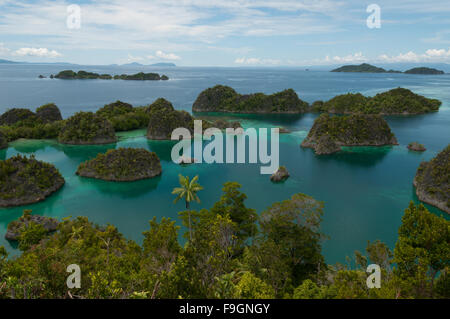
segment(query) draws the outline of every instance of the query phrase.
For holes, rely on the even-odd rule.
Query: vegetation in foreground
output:
[[[0,298],[244,298],[299,298],[306,299],[327,298],[449,298],[450,224],[444,218],[431,214],[424,206],[411,204],[405,211],[399,231],[399,237],[393,252],[384,244],[378,241],[367,244],[366,254],[355,252],[355,268],[339,264],[332,266],[325,263],[320,249],[325,236],[319,231],[324,204],[305,194],[294,194],[291,199],[273,204],[258,216],[255,211],[245,205],[246,195],[240,191],[240,184],[233,182],[224,183],[222,196],[211,208],[179,213],[183,224],[188,227],[188,218],[191,217],[191,225],[184,246],[178,240],[179,228],[171,218],[151,219],[149,230],[145,231],[142,246],[126,238],[112,225],[98,226],[81,217],[63,220],[55,233],[49,234],[30,222],[22,231],[18,246],[24,251],[20,256],[8,259],[5,248],[0,247]],[[381,289],[368,289],[366,283],[366,265],[374,262],[382,268]],[[67,289],[67,266],[74,263],[81,267],[81,289]]]
[[[420,200],[437,207],[442,210],[450,214],[450,143],[448,146],[429,162],[422,162],[417,170],[414,182],[417,196]]]
[[[41,201],[61,188],[65,183],[64,179],[56,168],[51,164],[36,160],[34,156],[26,157],[17,155],[6,160],[0,162],[0,207],[5,207],[25,205]]]

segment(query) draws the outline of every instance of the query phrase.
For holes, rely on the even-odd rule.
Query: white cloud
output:
[[[410,51],[405,53],[401,53],[397,55],[391,55],[383,54],[379,56],[377,60],[383,62],[393,63],[404,62],[433,62],[437,63],[442,62],[450,62],[450,50],[440,49],[427,49],[424,54],[420,54]]]
[[[238,58],[233,61],[237,64],[252,65],[279,65],[281,64],[281,60],[275,59],[252,58],[241,57],[243,58]]]
[[[327,62],[346,63],[360,62],[367,61],[367,58],[361,53],[363,52],[359,52],[345,56],[335,56],[331,58],[328,56],[326,56],[325,61]]]
[[[180,60],[181,58],[173,53],[164,53],[163,51],[159,50],[157,51],[156,52],[156,56],[162,59],[167,60]]]
[[[39,57],[56,58],[61,56],[63,55],[54,50],[50,50],[46,48],[20,48],[14,52],[14,55],[19,56],[32,56]]]

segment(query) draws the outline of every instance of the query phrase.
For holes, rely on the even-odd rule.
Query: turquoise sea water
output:
[[[395,74],[345,74],[284,69],[180,68],[151,68],[79,67],[84,70],[115,74],[150,71],[166,74],[172,79],[166,82],[112,81],[99,80],[85,81],[38,80],[36,76],[53,74],[68,67],[51,65],[0,65],[0,113],[11,107],[28,107],[33,109],[47,102],[56,102],[65,118],[79,110],[93,110],[118,99],[137,105],[146,105],[160,96],[170,100],[176,108],[190,111],[193,101],[202,90],[217,84],[231,85],[240,93],[260,92],[271,93],[292,87],[302,99],[311,102],[348,92],[360,92],[369,96],[401,85],[425,96],[442,100],[443,105],[438,113],[403,117],[387,117],[388,121],[399,142],[400,146],[373,148],[369,147],[347,148],[342,152],[331,156],[317,157],[312,150],[299,147],[317,115],[226,116],[241,120],[244,127],[269,127],[282,126],[290,129],[293,133],[280,135],[280,163],[288,168],[291,176],[284,184],[272,184],[267,175],[259,175],[260,164],[199,164],[181,167],[171,162],[170,153],[173,142],[147,141],[144,130],[118,134],[120,138],[118,144],[99,146],[66,146],[53,141],[22,140],[11,143],[8,149],[0,151],[0,159],[6,159],[18,153],[29,155],[34,153],[37,159],[53,163],[63,174],[67,185],[43,202],[23,207],[0,209],[0,244],[13,251],[13,247],[4,239],[7,223],[21,216],[23,209],[32,209],[34,213],[60,218],[68,216],[87,216],[93,221],[101,224],[112,223],[129,238],[141,242],[143,231],[148,228],[148,220],[165,216],[177,219],[177,212],[183,209],[183,203],[173,204],[172,188],[178,184],[178,173],[192,176],[198,174],[205,189],[200,194],[202,204],[194,204],[195,209],[211,207],[221,194],[221,185],[227,181],[237,181],[243,185],[242,189],[248,196],[247,205],[261,212],[273,202],[283,200],[298,192],[305,193],[325,202],[322,230],[330,239],[325,242],[323,252],[329,263],[342,262],[356,250],[364,250],[368,240],[379,239],[394,247],[403,211],[411,200],[417,201],[412,184],[413,177],[420,162],[432,158],[450,142],[450,75],[430,76]],[[142,147],[156,152],[162,161],[163,175],[155,179],[128,183],[114,183],[82,178],[75,175],[76,168],[82,162],[108,149],[119,147]],[[406,145],[413,140],[425,144],[428,150],[423,154],[407,151]],[[436,209],[431,208],[436,214],[446,214]]]

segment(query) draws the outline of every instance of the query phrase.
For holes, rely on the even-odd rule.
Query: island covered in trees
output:
[[[192,107],[193,112],[216,112],[239,113],[303,113],[308,111],[309,105],[307,102],[301,100],[293,89],[289,89],[269,95],[261,93],[247,94],[243,95],[236,92],[233,88],[222,85],[218,85],[207,89],[200,93]]]
[[[302,147],[314,149],[317,155],[331,154],[340,151],[342,146],[371,146],[398,145],[397,140],[386,121],[380,115],[369,115],[357,114],[345,116],[331,116],[328,114],[321,114],[315,121],[307,136],[303,141],[301,145]]]
[[[6,160],[0,162],[0,207],[8,207],[25,205],[38,202],[43,200],[61,188],[65,183],[64,179],[54,165],[36,160],[34,156],[26,157],[17,155]]]
[[[108,120],[91,112],[78,112],[65,121],[58,136],[58,142],[65,144],[86,145],[93,144],[107,144],[116,142],[117,140],[113,126]]]
[[[450,214],[450,143],[448,146],[429,162],[422,162],[417,170],[413,183],[416,189],[416,194],[419,199],[424,202],[437,207],[442,210]]]
[[[76,173],[79,176],[104,180],[108,181],[125,182],[135,181],[145,179],[152,178],[161,174],[162,170],[159,158],[154,152],[151,152],[141,148],[120,148],[118,149],[110,150],[105,153],[99,153],[95,158],[80,164]]]
[[[66,80],[77,79],[94,79],[113,80],[111,79],[118,80],[140,80],[144,81],[149,80],[161,80],[165,81],[170,79],[165,75],[160,75],[157,73],[148,73],[140,72],[135,74],[129,75],[125,74],[117,75],[104,74],[100,74],[93,72],[89,72],[81,70],[77,72],[70,70],[64,70],[55,75],[51,75],[50,78],[62,79]]]
[[[325,102],[321,101],[317,101],[312,104],[311,109],[314,112],[325,112],[339,114],[354,114],[358,113],[388,115],[397,115],[420,114],[439,111],[442,102],[436,99],[430,99],[420,95],[416,94],[409,90],[404,88],[396,88],[385,92],[379,93],[372,97],[367,97],[359,93],[349,93],[336,96]]]
[[[444,74],[444,72],[433,68],[425,67],[418,67],[407,70],[403,72],[391,69],[387,70],[383,68],[377,67],[367,63],[363,63],[359,65],[346,65],[332,70],[329,72],[343,72],[366,73],[395,73],[416,74],[437,75]]]

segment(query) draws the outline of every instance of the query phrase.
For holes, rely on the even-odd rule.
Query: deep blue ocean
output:
[[[10,65],[0,64],[0,113],[15,106],[35,109],[42,104],[53,102],[57,104],[65,118],[79,111],[94,111],[108,103],[121,99],[136,106],[149,104],[161,96],[172,102],[175,108],[190,111],[193,103],[201,91],[217,84],[229,85],[240,93],[272,93],[292,87],[304,101],[326,100],[336,95],[351,92],[371,95],[397,87],[404,87],[430,98],[440,99],[443,103],[439,112],[427,115],[386,117],[400,145],[392,147],[373,148],[369,147],[349,148],[340,153],[323,157],[316,157],[311,149],[300,149],[300,144],[316,118],[316,114],[294,115],[232,116],[242,121],[243,127],[286,127],[293,133],[280,135],[280,164],[286,166],[292,176],[283,184],[271,184],[268,176],[259,174],[260,165],[242,164],[199,164],[181,167],[170,161],[171,142],[147,141],[144,130],[120,133],[120,140],[116,145],[93,146],[66,146],[50,140],[42,141],[21,140],[11,143],[8,149],[0,151],[0,159],[6,159],[18,153],[29,155],[34,153],[38,159],[53,163],[61,172],[66,180],[66,185],[57,193],[40,203],[23,207],[0,209],[0,243],[14,253],[14,248],[4,239],[7,223],[21,216],[23,209],[32,209],[34,213],[60,218],[70,216],[88,216],[93,222],[114,224],[129,238],[140,242],[152,216],[177,218],[177,212],[183,210],[183,203],[173,204],[172,188],[178,185],[178,174],[198,176],[204,190],[199,193],[202,203],[193,205],[193,209],[208,208],[220,198],[222,184],[227,181],[238,181],[248,197],[247,205],[261,212],[274,202],[286,199],[296,193],[305,193],[325,203],[322,230],[330,238],[323,243],[323,253],[329,263],[342,262],[356,250],[363,251],[368,241],[379,239],[394,247],[403,212],[411,200],[417,201],[412,183],[417,168],[422,161],[431,159],[450,142],[450,75],[362,74],[275,68],[194,68],[182,67],[160,68],[155,67],[77,66],[19,64]],[[76,168],[82,162],[108,149],[118,147],[142,147],[157,152],[164,168],[162,176],[155,179],[130,183],[113,183],[81,178],[75,175]],[[154,72],[169,75],[170,81],[72,80],[38,79],[38,75],[55,74],[64,69],[82,70],[112,74]],[[428,147],[425,153],[409,152],[406,147],[411,141],[417,141]],[[436,214],[446,214],[436,209],[428,207]]]

